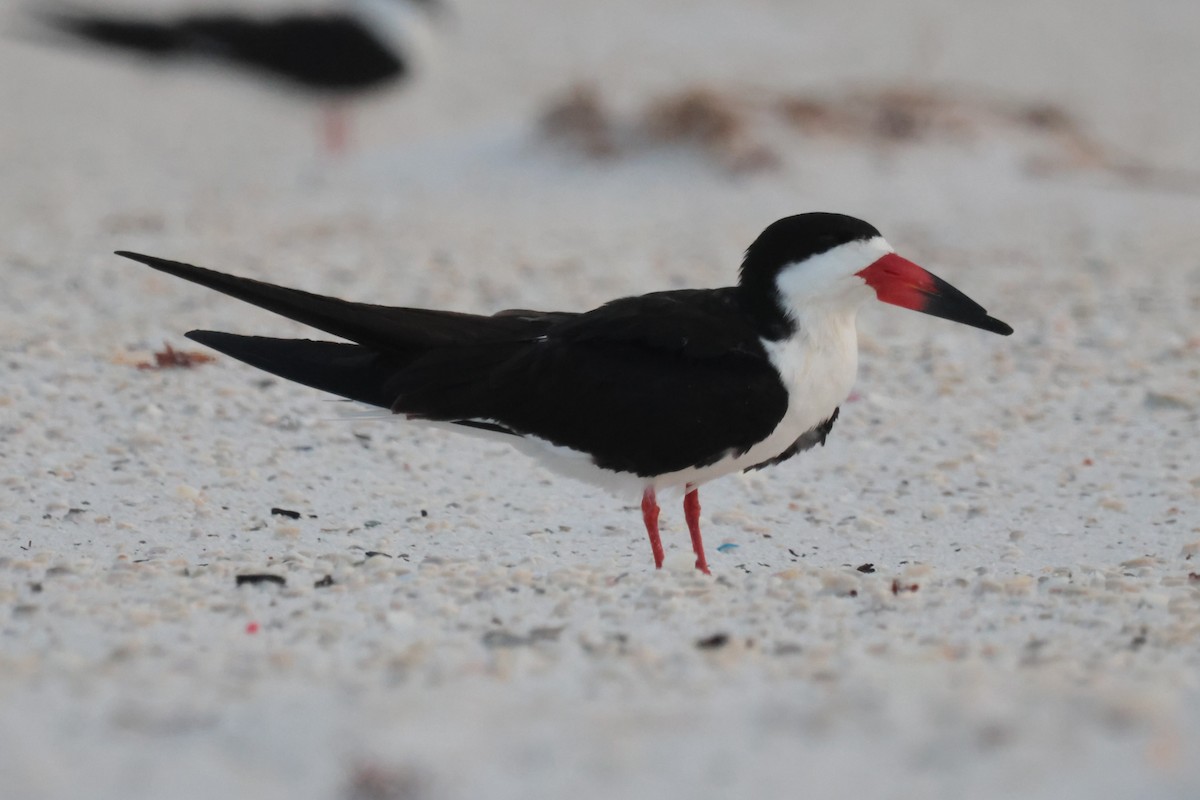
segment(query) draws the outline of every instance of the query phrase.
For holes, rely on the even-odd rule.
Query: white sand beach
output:
[[[0,68],[0,794],[3,798],[418,800],[461,798],[1194,798],[1200,796],[1200,384],[1200,6],[1193,2],[717,2],[713,0],[456,0],[436,58],[413,84],[356,105],[352,152],[338,159],[317,152],[314,103],[223,72],[158,69],[100,52],[28,42],[17,4],[5,6]],[[225,358],[183,369],[138,369],[193,328],[308,337],[312,330],[112,255],[130,249],[350,299],[486,313],[510,307],[582,310],[622,294],[732,284],[743,248],[775,218],[814,209],[849,213],[874,223],[900,252],[962,289],[1016,329],[1009,339],[878,303],[861,313],[859,382],[826,444],[773,469],[715,481],[700,492],[712,577],[695,574],[678,497],[662,502],[666,569],[654,571],[635,497],[619,497],[546,473],[510,447],[389,419],[346,419],[346,405]],[[540,121],[578,83],[599,97],[604,154]],[[170,7],[220,7],[215,0],[172,0]],[[283,580],[239,585],[251,573]]]

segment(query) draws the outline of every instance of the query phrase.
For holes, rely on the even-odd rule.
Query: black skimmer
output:
[[[871,298],[1004,335],[1013,330],[946,282],[898,255],[874,227],[858,219],[832,213],[808,213],[775,221],[747,248],[736,287],[666,291],[614,300],[586,313],[507,310],[489,316],[348,302],[128,251],[117,254],[243,300],[349,341],[339,342],[268,338],[198,330],[186,336],[225,354],[283,378],[414,419],[505,439],[553,469],[612,488],[641,492],[643,517],[657,568],[663,564],[656,492],[680,487],[698,570],[708,573],[699,524],[698,486],[721,475],[771,466],[824,442],[854,381],[857,367],[856,312]]]
[[[154,17],[59,8],[39,11],[38,16],[48,28],[80,40],[160,61],[194,59],[237,67],[321,96],[328,102],[323,127],[325,146],[333,152],[344,148],[347,133],[339,102],[346,97],[378,88],[408,76],[428,49],[432,35],[432,18],[444,8],[439,0],[351,0],[344,10],[291,12],[273,16],[249,16],[242,12],[197,12],[174,17]]]

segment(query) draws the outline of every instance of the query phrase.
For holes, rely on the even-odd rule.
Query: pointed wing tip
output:
[[[186,332],[184,337],[201,345],[225,355],[242,360],[235,350],[237,345],[255,337],[246,336],[224,332],[197,329]]]
[[[222,339],[226,340],[230,338],[238,338],[238,334],[231,334],[223,332],[199,329],[188,331],[184,334],[185,338],[189,339],[203,345],[220,350],[218,344]]]
[[[157,257],[140,254],[130,251],[119,250],[114,252],[115,255],[125,258],[153,267],[164,262],[165,260]]]
[[[115,255],[143,264],[159,271],[213,288],[219,291],[225,291],[218,286],[214,285],[214,281],[221,279],[234,279],[230,276],[184,262],[124,250],[114,251]]]

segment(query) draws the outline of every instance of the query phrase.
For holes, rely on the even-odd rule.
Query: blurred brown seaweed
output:
[[[778,168],[789,148],[788,137],[799,133],[811,140],[838,140],[884,150],[934,143],[963,147],[985,139],[1000,137],[1019,138],[1020,167],[1028,176],[1045,177],[1088,172],[1106,174],[1128,187],[1183,192],[1200,192],[1200,172],[1156,166],[1105,145],[1060,104],[1043,101],[1019,101],[932,88],[897,86],[824,93],[812,92],[792,93],[759,89],[724,90],[708,85],[693,86],[655,98],[631,114],[618,114],[607,105],[598,86],[579,82],[548,103],[538,126],[543,137],[591,158],[609,159],[658,147],[690,148],[732,175]]]

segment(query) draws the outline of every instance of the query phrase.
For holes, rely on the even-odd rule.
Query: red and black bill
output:
[[[875,291],[880,301],[1007,336],[1014,331],[1009,325],[987,314],[984,308],[947,282],[914,263],[894,253],[889,253],[858,273]]]

